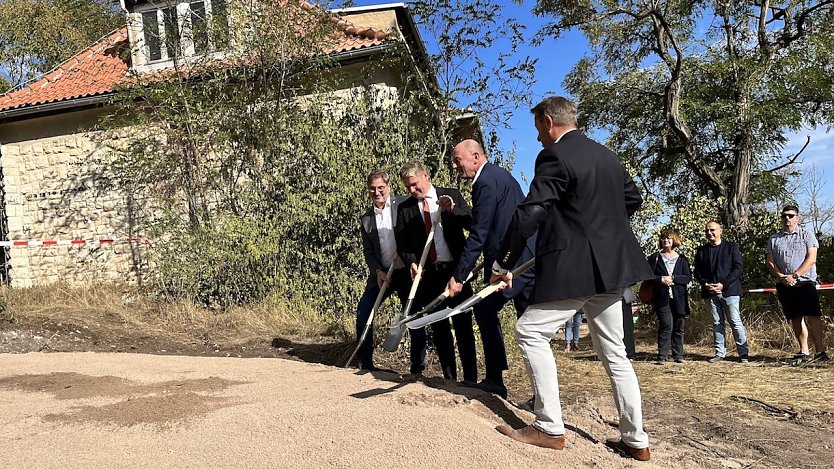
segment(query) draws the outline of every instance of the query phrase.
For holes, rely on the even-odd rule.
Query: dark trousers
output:
[[[635,357],[634,324],[633,319],[632,305],[623,300],[622,304],[623,312],[623,319],[624,341],[627,358],[632,359],[636,358]]]
[[[356,317],[356,335],[358,341],[360,338],[380,290],[376,280],[376,276],[374,275],[368,278],[364,292],[361,297],[357,308]],[[404,304],[407,298],[411,282],[410,275],[407,268],[395,270],[392,275],[392,279],[386,291],[383,301],[396,292],[402,304]],[[373,364],[372,356],[374,347],[373,328],[371,328],[365,340],[358,350],[357,355],[358,362],[365,368],[370,368]]]
[[[508,369],[508,364],[503,332],[498,314],[510,299],[505,296],[503,292],[495,292],[476,304],[473,309],[475,319],[481,335],[485,366],[485,377],[496,383],[503,383],[502,371]],[[521,316],[527,308],[529,295],[532,288],[532,281],[528,283],[513,299],[517,317]]]
[[[458,314],[449,319],[442,320],[431,325],[433,343],[445,378],[457,380],[457,369],[455,351],[455,343],[460,357],[464,380],[477,381],[477,359],[473,325],[471,312]],[[454,263],[448,263],[440,268],[434,265],[428,265],[424,271],[422,279],[418,288],[410,314],[417,312],[443,292],[449,280],[453,276]],[[410,330],[411,344],[411,373],[418,373],[424,371],[427,345],[427,335],[424,328]],[[438,309],[456,306],[472,295],[472,288],[467,283],[461,293],[441,304]],[[454,335],[451,331],[454,326]]]
[[[672,358],[683,358],[683,343],[685,316],[674,315],[669,305],[657,308],[658,322],[658,359],[668,359],[671,345]]]

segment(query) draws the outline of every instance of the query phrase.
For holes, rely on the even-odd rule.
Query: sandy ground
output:
[[[464,468],[585,467],[608,468],[635,467],[697,467],[679,459],[669,445],[653,445],[653,460],[647,464],[621,458],[604,447],[604,439],[619,436],[610,421],[615,418],[613,402],[565,408],[569,430],[565,451],[547,450],[515,442],[497,432],[494,427],[505,422],[517,428],[533,416],[494,396],[438,380],[410,383],[391,373],[364,373],[349,369],[271,358],[221,358],[109,353],[4,353],[0,359],[0,466],[11,468],[34,467],[87,468],[148,467],[159,468],[226,467],[291,468]]]

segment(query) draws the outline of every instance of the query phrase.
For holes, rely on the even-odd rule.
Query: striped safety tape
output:
[[[0,241],[0,247],[27,247],[50,246],[90,245],[97,244],[112,244],[141,243],[151,245],[151,241],[145,238],[134,237],[128,238],[110,238],[88,239],[56,240],[20,240]]]
[[[753,289],[745,290],[745,292],[752,293],[775,293],[777,289],[773,288],[762,288],[758,289]],[[822,290],[827,290],[834,289],[834,283],[828,283],[826,284],[817,284],[815,289]]]

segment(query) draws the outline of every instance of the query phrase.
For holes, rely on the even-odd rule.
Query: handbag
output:
[[[644,280],[640,285],[638,293],[638,298],[642,304],[652,304],[654,292],[654,288],[655,280]],[[656,260],[654,268],[656,269],[657,265],[659,261],[659,255],[660,254],[656,255]]]
[[[638,298],[642,304],[651,304],[653,299],[654,287],[654,280],[646,280],[641,283],[638,293]]]

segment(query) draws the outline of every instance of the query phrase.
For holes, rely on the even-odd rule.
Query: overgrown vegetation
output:
[[[89,46],[95,41],[123,24],[123,16],[111,0],[5,0],[0,3],[0,57],[0,69],[9,77],[5,80],[0,73],[0,93],[31,80],[52,69],[68,58]]]

